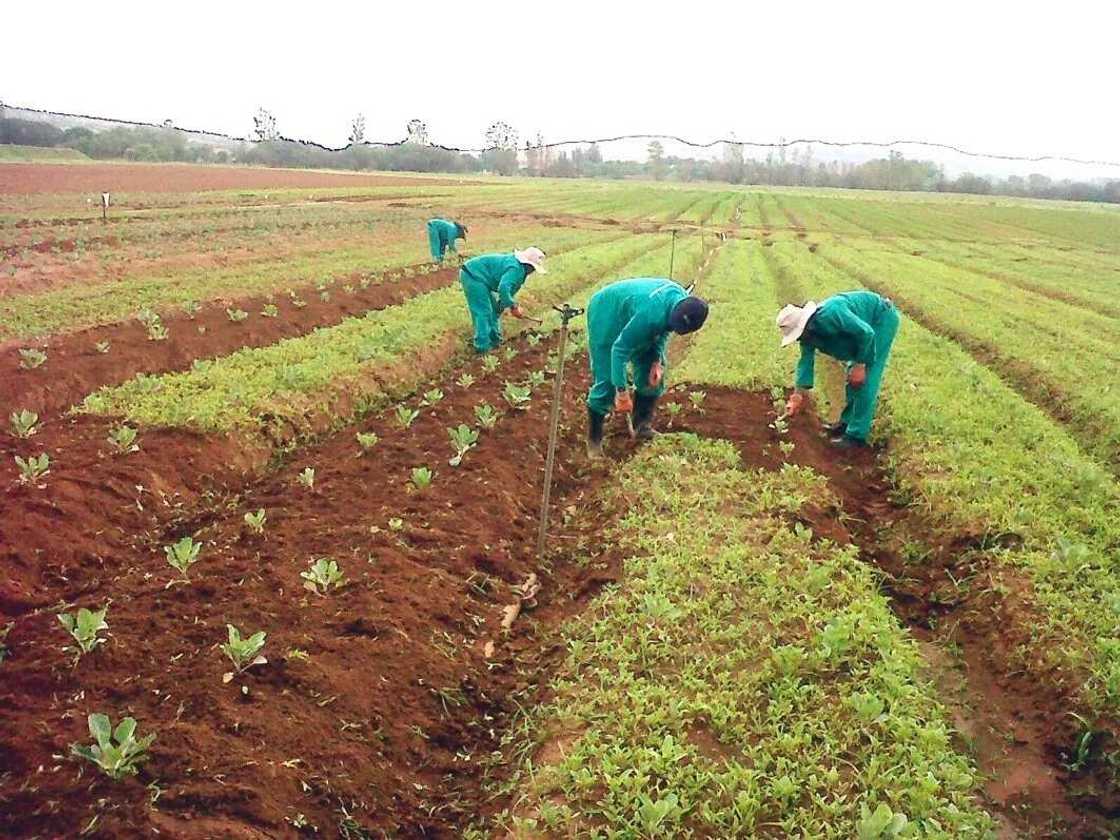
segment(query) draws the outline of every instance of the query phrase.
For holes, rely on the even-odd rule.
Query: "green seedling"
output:
[[[154,320],[147,324],[147,333],[149,341],[165,341],[169,336],[169,332],[167,328],[157,316]]]
[[[109,717],[103,714],[95,713],[88,716],[88,727],[90,735],[96,743],[92,745],[71,744],[71,753],[92,762],[111,778],[117,780],[137,773],[139,764],[146,760],[148,749],[157,737],[153,734],[137,740],[135,736],[136,722],[132,717],[125,717],[113,731]]]
[[[517,352],[515,348],[511,347],[506,347],[503,352],[503,355],[506,361],[511,361],[517,356]]]
[[[301,298],[293,293],[291,293],[290,300],[292,305],[297,308],[303,308],[307,306],[307,303]]]
[[[391,517],[387,523],[391,531],[398,532],[404,529],[404,520],[398,517]]]
[[[134,428],[126,425],[122,425],[112,429],[108,435],[107,440],[116,450],[120,454],[126,454],[138,451],[139,447],[136,443],[138,431]]]
[[[255,512],[248,512],[244,514],[243,520],[250,531],[258,535],[263,534],[266,522],[266,514],[263,508]]]
[[[474,384],[475,378],[469,373],[463,373],[456,381],[459,386],[468,389]]]
[[[669,418],[668,425],[671,427],[676,419],[680,414],[684,407],[679,403],[666,403],[665,410]]]
[[[269,303],[263,307],[260,314],[265,317],[274,318],[278,316],[279,310],[275,304]]]
[[[297,648],[292,648],[287,651],[285,657],[288,661],[297,662],[309,661],[309,653],[305,650]]]
[[[359,282],[359,287],[363,290],[368,289],[372,282],[371,278],[367,276],[362,278]]]
[[[39,367],[44,364],[47,359],[47,353],[34,348],[28,349],[20,349],[19,354],[21,358],[20,367],[26,369],[34,369]]]
[[[882,803],[871,813],[864,802],[861,806],[861,818],[857,824],[857,840],[891,840],[911,836],[917,833],[914,826],[910,825],[908,819],[903,813],[894,812],[886,803]]]
[[[322,302],[329,302],[330,298],[330,291],[322,290],[319,296]]]
[[[546,376],[544,371],[531,371],[528,380],[530,388],[535,388],[545,383]]]
[[[513,408],[521,410],[526,410],[530,401],[531,392],[529,386],[521,386],[510,382],[506,382],[503,392],[503,396],[506,400]]]
[[[693,408],[699,411],[703,411],[703,406],[706,396],[706,392],[702,391],[696,391],[689,394],[689,398]]]
[[[496,356],[488,355],[482,359],[482,366],[487,373],[493,373],[499,366],[500,362]]]
[[[418,418],[420,411],[402,404],[397,406],[396,413],[396,417],[400,425],[404,428],[409,428],[414,421]]]
[[[340,588],[345,585],[347,581],[335,560],[327,558],[320,558],[313,563],[308,571],[301,572],[300,576],[304,581],[304,588],[323,597],[329,592]]]
[[[500,416],[498,412],[488,403],[482,403],[475,406],[474,412],[477,420],[483,428],[490,430],[494,428]]]
[[[75,614],[61,613],[56,616],[60,622],[74,640],[76,644],[73,649],[76,660],[84,654],[92,651],[100,645],[105,643],[106,639],[99,636],[100,632],[109,628],[105,618],[108,608],[107,606],[96,612],[82,607]]]
[[[163,547],[169,564],[181,574],[184,580],[188,579],[188,571],[198,560],[202,544],[194,541],[191,536],[185,536],[176,542]]]
[[[248,316],[248,312],[245,311],[238,308],[227,308],[226,310],[228,318],[231,322],[238,323],[243,322]]]
[[[9,649],[6,642],[7,638],[14,626],[14,622],[10,622],[0,629],[0,663],[3,663],[9,653]]]
[[[33,412],[25,410],[21,410],[10,415],[10,422],[13,433],[16,437],[23,439],[29,438],[38,432],[38,415]]]
[[[343,289],[348,294],[353,294],[356,290],[354,285],[350,284],[344,284]]]
[[[150,308],[144,308],[139,311],[136,316],[137,320],[146,327],[150,327],[151,325],[160,323],[160,315]]]
[[[47,453],[42,453],[38,456],[34,456],[24,459],[19,456],[15,456],[15,460],[20,472],[20,484],[33,484],[49,474],[50,459]]]
[[[457,427],[448,429],[451,442],[455,454],[449,461],[449,466],[456,467],[460,465],[465,454],[476,445],[479,437],[479,432],[470,428],[465,424],[461,424]]]
[[[534,347],[538,345],[542,339],[541,335],[534,333],[530,333],[527,337],[527,342],[530,347]]]
[[[411,481],[417,490],[422,491],[429,487],[435,474],[426,466],[414,467],[411,472]]]
[[[769,424],[769,427],[775,431],[779,436],[783,436],[789,433],[790,429],[789,425],[788,418],[782,415]]]
[[[221,649],[234,665],[234,671],[225,673],[223,677],[223,683],[228,683],[248,669],[256,665],[267,663],[267,659],[260,652],[266,641],[266,631],[259,631],[248,637],[243,639],[238,629],[231,624],[227,624],[228,642],[221,645]]]
[[[95,346],[95,350],[100,354],[108,354],[111,348],[111,343],[106,340],[96,342]]]
[[[182,308],[189,318],[193,320],[195,316],[201,309],[201,305],[199,301],[195,300],[188,300],[182,303]]]
[[[425,392],[422,400],[421,405],[426,406],[433,406],[444,398],[444,394],[441,389],[436,388]]]
[[[310,490],[314,490],[315,474],[315,469],[311,467],[305,467],[297,476],[299,483]]]
[[[365,433],[357,432],[356,438],[363,454],[368,452],[379,442],[379,438],[377,434],[372,432]]]
[[[780,441],[778,445],[780,450],[783,454],[783,456],[788,457],[795,449],[795,444],[791,441]]]

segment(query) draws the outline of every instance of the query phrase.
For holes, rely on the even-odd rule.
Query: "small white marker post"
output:
[[[110,205],[110,193],[104,191],[101,195],[101,201],[103,216],[103,222],[107,222],[107,212]]]

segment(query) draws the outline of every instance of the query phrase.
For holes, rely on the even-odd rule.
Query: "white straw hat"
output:
[[[514,250],[513,255],[519,262],[530,265],[540,274],[547,274],[547,270],[544,265],[545,253],[540,249],[536,247],[529,247],[522,250]]]
[[[814,301],[809,301],[802,306],[787,305],[781,309],[776,318],[776,323],[782,335],[781,347],[787,346],[800,338],[811,316],[817,311],[818,307]]]

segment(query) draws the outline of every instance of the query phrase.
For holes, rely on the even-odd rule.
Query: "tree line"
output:
[[[230,163],[283,167],[459,173],[495,172],[503,175],[566,178],[646,179],[686,182],[709,181],[736,184],[992,194],[1050,199],[1120,203],[1120,179],[1093,181],[1055,180],[1039,174],[998,179],[967,173],[951,179],[937,163],[907,158],[893,150],[884,158],[857,163],[814,160],[811,148],[796,150],[778,149],[761,158],[746,157],[742,145],[726,144],[718,160],[666,155],[659,140],[649,143],[646,161],[605,160],[597,144],[560,149],[549,147],[540,135],[522,141],[514,128],[502,120],[490,124],[484,135],[486,151],[476,154],[449,150],[432,144],[423,120],[409,121],[406,141],[395,145],[367,144],[363,114],[350,122],[347,147],[338,151],[281,137],[274,115],[262,108],[254,115],[252,141],[215,145],[170,127],[115,126],[97,132],[83,127],[61,129],[47,122],[0,116],[0,144],[74,148],[92,159],[121,159],[155,162]]]

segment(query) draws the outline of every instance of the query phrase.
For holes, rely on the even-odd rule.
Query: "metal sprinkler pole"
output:
[[[548,521],[549,507],[561,405],[565,350],[569,321],[582,314],[585,310],[574,308],[567,303],[553,308],[561,315],[561,326],[558,353],[557,369],[554,382],[553,397],[549,430],[549,436],[545,467],[544,483],[536,551],[538,559],[543,560]]]
[[[672,280],[673,276],[673,269],[675,254],[675,241],[677,233],[677,229],[672,229],[671,250],[671,254],[669,270],[668,279]]]

